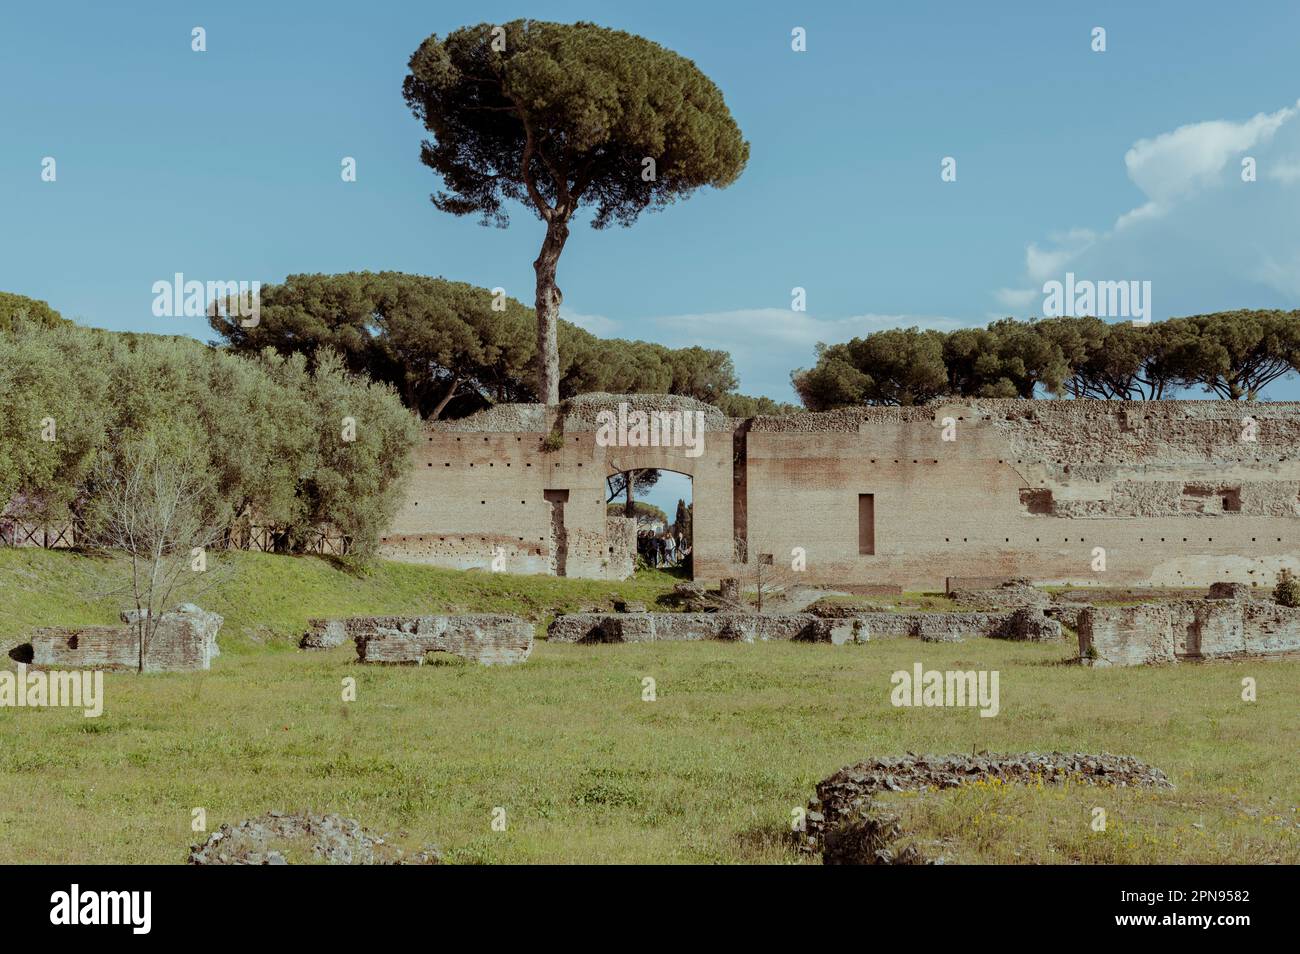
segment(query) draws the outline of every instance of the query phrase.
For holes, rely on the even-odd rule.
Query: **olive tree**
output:
[[[501,25],[481,24],[426,39],[411,57],[403,89],[406,102],[433,137],[422,144],[421,161],[441,177],[446,189],[431,196],[436,208],[456,215],[479,214],[485,224],[507,225],[506,199],[525,203],[546,225],[545,235],[536,261],[537,385],[539,401],[558,404],[560,379],[557,331],[561,298],[556,269],[575,215],[583,205],[594,209],[593,228],[632,224],[644,209],[663,207],[705,185],[723,188],[738,178],[748,158],[748,147],[717,86],[687,59],[645,38],[583,22],[570,25],[519,19]]]

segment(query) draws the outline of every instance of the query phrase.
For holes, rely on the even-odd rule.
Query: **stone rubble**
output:
[[[320,815],[309,812],[287,813],[272,811],[257,818],[246,820],[235,826],[224,824],[201,844],[192,847],[186,863],[196,865],[261,865],[303,863],[317,863],[347,865],[423,865],[441,863],[441,854],[437,848],[430,846],[409,855],[387,841],[387,837],[371,833],[355,820],[335,814]]]

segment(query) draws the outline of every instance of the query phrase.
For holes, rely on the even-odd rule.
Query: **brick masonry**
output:
[[[1080,659],[1093,666],[1116,666],[1174,662],[1182,660],[1300,652],[1300,609],[1284,607],[1265,600],[1212,598],[1122,607],[1088,607],[1080,616],[1078,634]]]
[[[125,625],[49,628],[37,629],[31,640],[33,666],[53,666],[83,669],[136,670],[139,666],[139,640],[132,613],[122,613]],[[192,604],[184,604],[175,611],[163,614],[146,648],[143,670],[152,672],[208,670],[213,658],[218,655],[217,634],[224,620],[220,615],[205,611]]]
[[[594,414],[623,400],[632,406],[707,408],[685,398],[588,395],[557,410],[534,405],[503,405],[461,421],[429,424],[415,452],[415,473],[381,550],[388,558],[491,571],[495,554],[503,571],[619,580],[632,571],[628,537],[606,519],[605,477],[631,468],[662,468],[693,478],[695,576],[703,580],[750,576],[756,559],[788,564],[795,549],[803,551],[808,584],[943,590],[948,578],[1027,578],[1041,584],[1131,586],[1207,586],[1218,581],[1270,586],[1279,568],[1300,569],[1300,407],[1291,403],[976,400],[905,408],[871,407],[734,421],[708,407],[702,453],[690,457],[686,448],[600,446]],[[1242,418],[1250,414],[1255,441],[1243,441]],[[1094,570],[1094,547],[1105,549],[1106,569]]]

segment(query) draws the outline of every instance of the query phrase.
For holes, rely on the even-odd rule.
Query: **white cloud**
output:
[[[1055,244],[1055,248],[1045,249],[1032,242],[1026,248],[1026,276],[1031,282],[1040,285],[1049,278],[1057,276],[1068,262],[1093,245],[1097,239],[1096,234],[1090,230],[1081,228],[1062,233],[1053,234],[1048,237]]]
[[[1121,231],[1143,222],[1158,218],[1164,213],[1164,208],[1152,200],[1119,216],[1115,224],[1115,231]]]
[[[1027,308],[1041,297],[1041,291],[1032,288],[1028,289],[1017,289],[1003,288],[997,290],[994,296],[1000,304],[1014,311],[1020,311]]]
[[[1283,161],[1275,163],[1267,168],[1266,176],[1286,184],[1290,184],[1300,180],[1300,160],[1293,161]]]
[[[1148,198],[1162,208],[1168,204],[1217,182],[1230,159],[1243,155],[1245,151],[1270,140],[1280,127],[1298,113],[1299,101],[1295,106],[1283,108],[1271,114],[1260,113],[1245,122],[1214,120],[1185,125],[1150,139],[1139,139],[1125,154],[1125,164],[1130,178]]]
[[[1253,277],[1261,283],[1294,299],[1300,299],[1300,252],[1296,252],[1289,261],[1279,261],[1270,256],[1265,257],[1253,273]]]
[[[561,305],[560,314],[561,318],[595,335],[602,337],[618,337],[618,323],[612,319],[603,315],[581,314]]]
[[[1080,227],[1028,242],[1021,279],[993,290],[992,299],[1005,307],[1026,308],[1033,302],[1025,288],[1063,277],[1066,269],[1093,280],[1153,280],[1162,311],[1156,318],[1236,307],[1296,307],[1300,293],[1300,236],[1293,224],[1300,212],[1297,191],[1281,188],[1300,180],[1300,103],[1239,121],[1215,120],[1193,123],[1135,142],[1123,156],[1128,176],[1143,194],[1143,202],[1117,216],[1110,231],[1097,232]],[[1259,182],[1241,181],[1240,161],[1246,154],[1256,159],[1261,175]]]

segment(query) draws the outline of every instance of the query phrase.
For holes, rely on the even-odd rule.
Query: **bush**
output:
[[[1300,607],[1300,582],[1289,569],[1282,569],[1279,574],[1273,593],[1273,598],[1278,604],[1288,607]]]
[[[332,353],[322,353],[309,373],[304,356],[279,357],[272,352],[243,358],[187,338],[105,332],[67,323],[46,328],[23,322],[12,330],[0,329],[0,510],[33,522],[79,521],[94,508],[95,473],[143,440],[180,453],[211,491],[213,519],[221,527],[246,520],[276,528],[295,550],[308,540],[314,527],[329,524],[352,539],[353,551],[364,557],[372,551],[400,501],[400,479],[409,467],[409,451],[418,435],[418,422],[390,388],[347,373]]]

